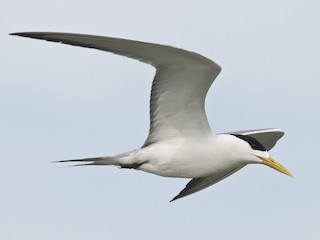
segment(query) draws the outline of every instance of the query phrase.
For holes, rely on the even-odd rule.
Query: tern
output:
[[[211,131],[205,112],[204,104],[207,92],[221,70],[220,66],[213,61],[197,53],[169,46],[117,38],[80,34],[45,32],[23,32],[10,34],[19,36],[96,49],[132,58],[151,65],[157,70],[152,83],[150,103],[150,125],[148,137],[141,147],[132,151],[110,156],[58,161],[59,162],[81,162],[73,166],[102,165],[110,165],[139,170],[165,177],[186,178],[192,179],[181,192],[170,201],[173,201],[204,189],[222,180],[249,164],[263,164],[287,175],[293,176],[286,168],[272,158],[268,152],[285,133],[279,128],[270,128],[215,134]]]

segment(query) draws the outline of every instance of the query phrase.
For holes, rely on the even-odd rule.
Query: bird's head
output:
[[[242,143],[246,144],[246,148],[247,148],[249,152],[249,156],[248,157],[252,162],[253,163],[260,163],[270,167],[276,170],[289,176],[293,177],[293,176],[288,169],[283,166],[271,157],[268,152],[266,148],[258,141],[254,138],[247,135],[243,135],[231,134],[234,136],[244,141]]]

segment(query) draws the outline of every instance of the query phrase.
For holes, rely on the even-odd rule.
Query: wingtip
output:
[[[176,196],[172,199],[169,201],[172,202],[180,198],[182,198],[178,195]]]
[[[23,32],[16,32],[14,33],[9,33],[9,35],[14,36],[24,36],[27,34]]]
[[[42,36],[46,33],[44,32],[15,32],[13,33],[9,33],[9,35],[14,36],[26,37],[31,38],[42,39],[41,36]]]

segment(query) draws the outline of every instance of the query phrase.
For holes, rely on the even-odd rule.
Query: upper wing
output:
[[[254,138],[260,142],[268,151],[272,149],[275,145],[278,140],[284,135],[284,132],[280,129],[272,128],[269,128],[265,129],[245,130],[241,131],[231,132],[225,133],[227,134],[231,134],[248,135]]]
[[[150,105],[150,130],[145,145],[158,141],[174,137],[202,136],[203,135],[211,134],[211,130],[207,120],[204,108],[204,103],[207,92],[215,78],[220,73],[221,69],[216,63],[196,53],[168,46],[115,38],[88,35],[64,33],[32,32],[26,32],[22,33],[12,33],[15,35],[39,39],[73,45],[97,49],[133,58],[152,65],[156,68],[156,74],[152,86]]]

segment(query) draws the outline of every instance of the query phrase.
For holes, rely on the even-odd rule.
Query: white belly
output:
[[[245,163],[239,160],[234,153],[232,148],[229,146],[221,144],[221,146],[216,143],[215,139],[203,140],[164,142],[156,143],[149,146],[138,151],[134,158],[140,161],[146,162],[138,169],[161,176],[171,177],[192,178],[197,178],[224,174],[245,165]]]

